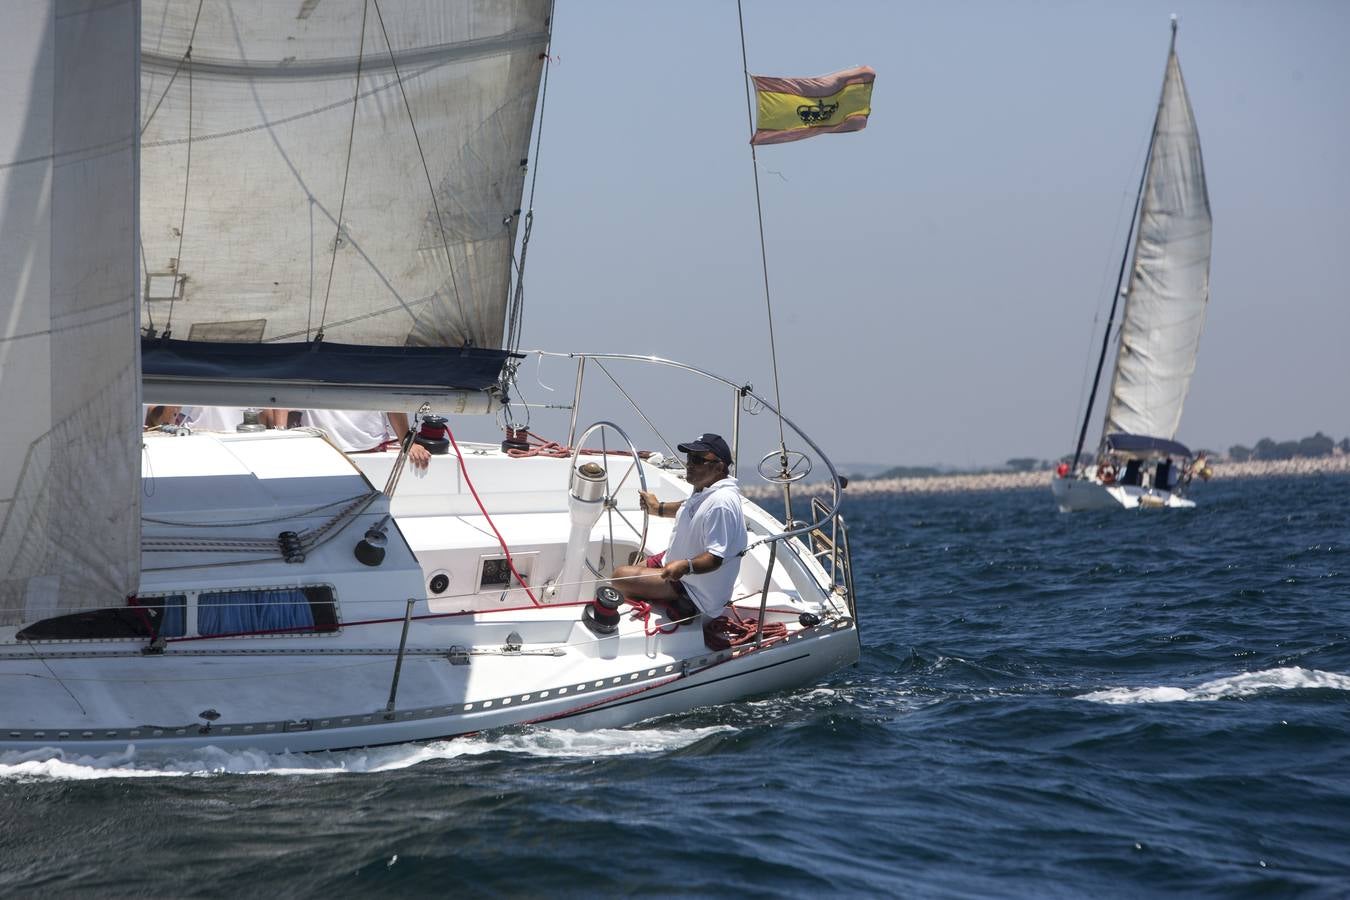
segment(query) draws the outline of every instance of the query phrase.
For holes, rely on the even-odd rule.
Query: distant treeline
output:
[[[1338,452],[1350,454],[1350,437],[1338,442],[1319,431],[1315,435],[1298,440],[1276,441],[1270,438],[1262,438],[1252,447],[1237,444],[1229,448],[1226,458],[1235,462],[1245,462],[1251,460],[1284,460],[1298,458],[1314,458],[1330,456]],[[1022,472],[1053,469],[1058,462],[1073,462],[1070,454],[1055,461],[1028,457],[1013,458],[1006,461],[1003,467],[972,469],[941,468],[932,466],[896,466],[876,474],[847,476],[852,480],[914,478],[922,478],[958,474],[990,474],[1002,472]],[[1220,457],[1216,451],[1199,450],[1211,458]]]
[[[1338,442],[1319,431],[1315,435],[1297,440],[1276,441],[1264,436],[1252,447],[1238,444],[1229,448],[1228,456],[1232,461],[1241,462],[1252,460],[1284,460],[1296,458],[1313,458],[1331,456],[1338,450],[1345,453],[1350,453],[1350,438],[1345,438]]]

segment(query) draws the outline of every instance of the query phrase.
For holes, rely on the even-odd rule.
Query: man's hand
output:
[[[428,468],[431,456],[427,448],[419,444],[415,443],[409,449],[408,459],[415,468],[419,470],[425,470]]]
[[[660,504],[655,494],[651,492],[639,490],[639,501],[641,508],[651,514],[658,514]]]
[[[663,580],[670,581],[679,581],[684,577],[692,573],[692,564],[690,560],[677,560],[667,564],[661,569],[661,576]]]

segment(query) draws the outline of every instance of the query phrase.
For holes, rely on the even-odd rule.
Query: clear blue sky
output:
[[[1210,309],[1179,439],[1204,447],[1350,431],[1346,258],[1350,250],[1350,2],[846,2],[827,4],[746,0],[744,11],[750,70],[764,75],[816,75],[864,63],[878,71],[868,129],[759,150],[784,409],[839,461],[978,466],[1017,456],[1052,457],[1072,450],[1086,373],[1116,272],[1163,74],[1171,13],[1180,15],[1178,51],[1199,126],[1214,217]],[[558,0],[527,279],[525,347],[650,353],[679,358],[772,392],[736,8],[730,0],[656,4],[597,0]],[[710,426],[701,401],[679,395],[666,404],[677,438]],[[542,372],[552,395],[534,385],[534,367],[521,371],[529,400],[569,400],[570,372],[560,365]]]

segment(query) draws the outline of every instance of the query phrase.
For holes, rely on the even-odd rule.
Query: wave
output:
[[[1209,701],[1249,697],[1279,691],[1302,689],[1320,689],[1350,692],[1350,676],[1298,667],[1284,667],[1240,674],[1204,683],[1192,688],[1162,686],[1131,688],[1113,688],[1080,695],[1077,699],[1112,704],[1155,703],[1190,701]]]
[[[173,754],[139,752],[134,745],[121,752],[103,755],[82,755],[46,748],[33,751],[0,753],[0,782],[15,780],[90,780],[116,778],[199,777],[218,775],[299,775],[328,776],[393,771],[436,760],[448,760],[502,753],[561,759],[656,754],[682,749],[711,735],[736,730],[728,725],[699,728],[608,729],[583,732],[542,729],[498,732],[446,741],[347,751],[308,754],[228,750],[212,747]]]

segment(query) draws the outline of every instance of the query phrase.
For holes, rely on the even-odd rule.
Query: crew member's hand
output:
[[[651,514],[657,514],[659,507],[659,500],[653,492],[643,491],[639,490],[639,501],[641,508]]]
[[[679,581],[689,573],[690,566],[688,560],[678,560],[664,566],[661,570],[661,576],[663,580],[670,581]]]
[[[414,443],[409,450],[408,458],[415,469],[424,470],[428,468],[431,456],[427,448],[420,444]]]

